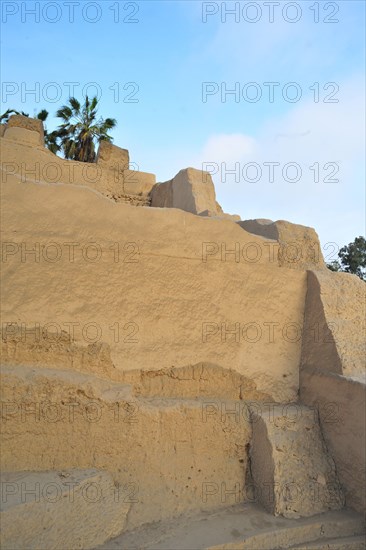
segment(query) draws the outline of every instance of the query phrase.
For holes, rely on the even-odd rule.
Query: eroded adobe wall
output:
[[[346,504],[360,512],[366,513],[366,501],[364,488],[366,481],[365,470],[366,434],[365,419],[366,401],[365,386],[362,382],[336,374],[307,367],[301,370],[300,378],[301,382],[300,391],[300,398],[305,403],[319,411],[319,417],[324,437],[331,455],[335,461],[338,475],[343,487],[346,497]]]
[[[48,331],[70,330],[70,323],[75,323],[75,343],[105,342],[110,345],[112,362],[119,371],[156,371],[205,363],[232,370],[253,382],[253,389],[277,401],[297,400],[302,328],[306,287],[306,272],[278,266],[277,258],[268,253],[268,241],[248,233],[231,221],[204,218],[173,209],[137,209],[107,200],[82,187],[22,184],[13,176],[8,176],[3,188],[4,259],[3,264],[3,321],[22,323],[30,329],[37,323]]]
[[[265,237],[267,239],[271,239],[277,242],[277,253],[279,264],[296,269],[323,269],[326,267],[320,247],[319,237],[313,228],[300,225],[281,220],[274,222],[264,219],[249,220],[239,221],[238,223],[242,228],[251,233]]]
[[[309,271],[304,322],[304,330],[300,376],[300,399],[305,403],[318,408],[324,437],[336,464],[339,477],[345,489],[347,505],[359,511],[364,511],[366,502],[363,488],[365,483],[364,465],[365,461],[365,349],[365,283],[356,276],[344,273],[334,273],[327,271]]]
[[[302,356],[302,366],[319,369],[349,376],[365,375],[365,356],[366,352],[365,339],[365,308],[366,286],[357,276],[344,273],[334,273],[328,270],[309,271],[308,276]]]
[[[151,191],[151,207],[177,208],[195,214],[202,216],[215,217],[236,221],[240,221],[240,216],[236,215],[225,214],[216,199],[215,188],[210,173],[190,167],[179,171],[174,178],[166,182],[155,184]]]
[[[73,548],[91,549],[120,534],[126,523],[131,504],[115,497],[117,491],[112,476],[106,472],[93,469],[80,470],[76,468],[62,471],[26,472],[1,472],[2,496],[1,523],[1,548],[6,549],[25,548],[29,549],[50,548]]]
[[[18,366],[2,368],[1,387],[2,415],[2,446],[1,461],[2,471],[33,471],[93,468],[110,472],[115,482],[116,496],[121,502],[131,503],[126,528],[131,529],[139,525],[179,515],[184,512],[219,508],[245,500],[245,485],[247,465],[247,448],[251,434],[249,418],[245,403],[228,400],[222,400],[223,413],[219,410],[212,414],[210,403],[204,400],[151,399],[134,397],[128,386],[101,379],[96,376],[54,369]],[[238,415],[230,414],[237,407]]]
[[[172,208],[134,208],[108,199],[118,192],[113,171],[114,152],[126,161],[126,151],[106,148],[99,156],[107,177],[91,186],[85,179],[85,164],[76,162],[76,180],[66,175],[71,164],[53,156],[42,147],[32,147],[3,138],[8,173],[2,176],[3,239],[2,248],[3,291],[2,330],[4,370],[3,401],[7,402],[3,467],[15,469],[101,468],[110,471],[118,484],[138,483],[139,499],[130,516],[130,527],[186,511],[228,505],[222,498],[222,482],[228,490],[245,484],[250,433],[246,401],[291,403],[298,400],[300,363],[302,376],[311,365],[359,375],[359,336],[352,334],[358,327],[359,282],[353,282],[357,298],[349,298],[348,280],[327,273],[321,257],[307,255],[305,262],[278,254],[278,247],[294,236],[303,258],[316,235],[309,230],[278,221],[273,233],[258,235],[229,220],[199,216]],[[52,410],[39,420],[33,404],[55,403],[58,411],[76,402],[74,419],[52,422]],[[316,346],[318,333],[311,332],[316,321],[320,332],[333,320],[339,322],[341,338],[339,344],[330,333],[330,348]],[[344,470],[350,505],[358,506],[354,478],[345,462]],[[342,468],[343,455],[339,453],[342,431],[328,436],[333,454]],[[42,171],[58,167],[67,185],[51,185]],[[43,178],[22,177],[22,162],[41,170]],[[312,404],[317,391],[303,383],[302,399]],[[139,179],[142,199],[148,192],[150,179]],[[125,421],[136,409],[141,412],[137,426]],[[223,426],[222,408],[236,411]],[[361,464],[359,450],[353,438],[351,455]],[[213,489],[204,502],[202,494],[204,483]],[[211,404],[209,419],[202,415],[208,398]],[[96,423],[90,420],[97,409],[103,415]],[[348,428],[355,411],[350,410],[344,427]],[[315,269],[308,279],[305,267]],[[125,413],[115,421],[116,409]],[[91,402],[98,405],[87,416]],[[236,406],[242,407],[237,421]],[[124,186],[127,171],[123,170]]]
[[[20,115],[12,115],[9,119],[4,129],[4,137],[14,142],[30,147],[44,147],[44,132],[43,123],[41,120],[35,119]]]
[[[120,370],[112,363],[110,346],[106,342],[84,345],[77,344],[71,340],[69,333],[65,331],[60,335],[51,332],[43,333],[40,329],[26,332],[18,322],[11,325],[4,324],[1,335],[0,348],[3,364],[17,366],[27,365],[37,368],[41,367],[74,371],[84,373],[91,373],[103,379],[130,385],[135,396],[148,397],[168,397],[193,399],[197,397],[209,398],[219,405],[220,399],[227,399],[251,401],[270,401],[270,395],[262,391],[258,391],[254,380],[231,369],[225,369],[214,364],[206,363],[161,369]]]
[[[207,210],[218,215],[219,211],[216,202],[216,197],[213,182],[210,174],[193,168],[188,168],[180,171],[173,179],[166,182],[157,184],[153,189],[152,194],[152,206],[157,207],[179,208],[188,212],[199,214]]]
[[[44,147],[44,134],[42,121],[18,115],[11,117],[4,130],[1,142],[1,158],[2,180],[6,179],[8,173],[16,175],[23,184],[32,181],[37,183],[82,185],[97,191],[118,202],[126,202],[135,206],[151,206],[150,192],[156,181],[155,175],[139,171],[129,169],[129,152],[102,140],[98,150],[97,161],[93,163],[85,163],[65,160],[53,154]]]

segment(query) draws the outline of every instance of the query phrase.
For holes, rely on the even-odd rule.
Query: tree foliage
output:
[[[68,104],[62,107],[57,111],[56,116],[62,119],[63,123],[58,127],[58,134],[60,141],[62,151],[66,159],[70,159],[83,162],[93,162],[95,159],[95,145],[103,140],[112,141],[112,137],[107,133],[116,126],[116,120],[111,118],[97,118],[98,98],[94,97],[91,102],[87,95],[83,107],[76,98],[72,97],[69,99]]]
[[[364,237],[358,236],[353,242],[348,245],[341,248],[338,255],[341,259],[341,263],[344,269],[344,271],[355,274],[366,281],[366,241]]]
[[[84,162],[94,162],[96,155],[95,148],[97,143],[103,140],[111,142],[113,138],[109,135],[109,131],[113,129],[116,125],[116,120],[112,118],[105,118],[97,117],[98,106],[98,100],[96,96],[90,100],[87,95],[83,105],[74,97],[69,98],[67,105],[62,106],[55,115],[63,121],[53,132],[48,132],[44,123],[44,130],[45,144],[48,149],[55,154],[61,152],[66,159],[74,160]],[[6,124],[11,116],[15,114],[20,114],[27,117],[30,115],[22,111],[18,111],[14,109],[9,109],[0,116],[0,122]],[[34,117],[45,122],[49,114],[47,110],[43,109]]]
[[[355,240],[341,248],[338,254],[340,261],[334,261],[327,265],[328,268],[333,271],[341,271],[355,274],[363,280],[366,281],[366,241],[363,236],[355,237]]]
[[[14,109],[7,109],[0,117],[0,123],[5,124],[7,124],[8,120],[9,120],[10,116],[15,115],[19,115],[19,114],[24,116],[29,117],[29,114],[28,114],[23,111],[18,111]]]

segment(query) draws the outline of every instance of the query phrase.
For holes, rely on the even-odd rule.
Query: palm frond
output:
[[[38,119],[44,122],[47,118],[49,113],[48,112],[46,109],[42,109],[37,115],[37,119]]]
[[[71,109],[67,105],[63,106],[56,112],[56,117],[61,118],[66,122],[71,118],[73,114]]]
[[[90,100],[87,95],[82,106],[76,98],[70,97],[67,104],[57,111],[56,115],[63,120],[57,130],[57,136],[60,148],[66,158],[84,162],[94,162],[96,157],[95,149],[96,143],[102,140],[112,141],[112,137],[108,135],[108,131],[114,128],[117,124],[115,119],[111,118],[104,119],[100,117],[97,119],[98,98],[95,96]]]
[[[98,100],[96,96],[92,99],[90,106],[90,108],[92,111],[95,110],[98,103]]]
[[[69,100],[69,102],[73,110],[77,113],[79,113],[80,109],[80,104],[78,100],[74,97],[70,97]]]

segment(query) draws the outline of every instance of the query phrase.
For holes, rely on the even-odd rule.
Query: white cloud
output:
[[[200,159],[203,159],[217,161],[223,159],[227,162],[234,162],[239,158],[248,158],[252,156],[256,153],[257,145],[256,140],[252,137],[237,133],[238,134],[218,134],[209,137],[200,155]]]
[[[364,232],[364,195],[363,154],[365,145],[364,126],[364,87],[362,77],[356,76],[340,84],[337,103],[315,103],[311,100],[295,105],[283,116],[268,120],[256,137],[242,134],[218,134],[209,136],[196,160],[197,168],[208,162],[216,163],[218,172],[214,174],[214,167],[207,168],[212,172],[218,198],[225,210],[231,213],[239,213],[243,218],[258,217],[282,219],[313,226],[319,231],[323,243],[332,241],[339,242],[340,246],[352,240],[355,236]],[[274,182],[269,181],[270,167],[263,163],[279,162],[280,166],[273,167]],[[258,182],[253,181],[260,173],[247,163],[256,163],[262,171]],[[237,174],[224,173],[233,169],[238,168]],[[288,164],[295,163],[302,169],[299,173],[297,167]],[[299,181],[289,181],[297,176],[301,175]]]

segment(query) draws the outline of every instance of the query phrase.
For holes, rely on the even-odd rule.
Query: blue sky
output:
[[[36,109],[46,108],[53,115],[67,100],[73,81],[76,96],[82,99],[82,92],[101,93],[101,115],[117,118],[118,126],[114,132],[115,144],[129,149],[131,159],[141,170],[155,173],[159,182],[169,179],[185,166],[206,167],[212,172],[218,199],[226,212],[240,214],[243,219],[258,218],[283,219],[316,227],[323,246],[332,241],[340,247],[365,233],[364,152],[364,125],[365,5],[363,1],[319,2],[247,2],[153,1],[132,2],[102,1],[15,2],[2,0],[2,110],[17,108],[33,114]],[[52,115],[47,126],[52,129],[58,122]]]

